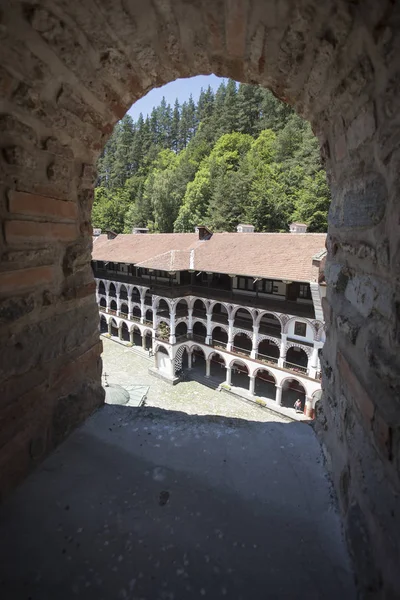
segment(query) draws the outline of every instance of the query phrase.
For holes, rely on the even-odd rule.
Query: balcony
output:
[[[308,375],[308,368],[304,366],[284,361],[283,367],[288,370],[306,375]]]
[[[256,355],[256,360],[260,362],[268,364],[277,366],[278,364],[278,358],[265,355],[258,353]]]

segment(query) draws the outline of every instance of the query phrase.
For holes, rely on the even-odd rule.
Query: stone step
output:
[[[192,380],[197,382],[210,388],[215,390],[219,388],[220,384],[220,383],[210,378],[208,378],[203,375],[196,373],[185,371],[185,376],[187,380]]]

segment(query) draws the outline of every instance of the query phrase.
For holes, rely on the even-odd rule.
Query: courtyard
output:
[[[174,387],[147,374],[149,361],[117,343],[105,339],[103,357],[108,381],[147,391],[146,407],[104,405],[55,450],[0,508],[0,597],[15,600],[72,600],[181,600],[185,598],[226,598],[240,600],[319,598],[350,600],[356,598],[351,567],[334,498],[318,440],[309,424],[293,422],[191,381]]]

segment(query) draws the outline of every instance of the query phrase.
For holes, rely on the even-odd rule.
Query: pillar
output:
[[[279,359],[278,360],[278,366],[282,368],[283,367],[286,356],[286,354],[287,334],[282,333],[281,336],[280,355]]]
[[[134,333],[133,329],[132,329],[129,334],[130,336],[130,342],[132,345],[133,347],[134,343]]]
[[[228,337],[227,350],[231,352],[232,351],[233,343],[233,329],[234,319],[228,319],[228,325],[229,323],[228,330]]]
[[[250,354],[250,358],[255,359],[256,357],[258,345],[258,340],[259,326],[257,325],[253,325],[252,347],[252,349]]]
[[[249,378],[249,393],[254,396],[255,394],[255,377],[254,375],[250,375]]]
[[[209,357],[207,360],[206,358],[206,375],[204,376],[209,377],[210,377],[210,373],[211,361]]]
[[[121,341],[123,339],[122,336],[122,322],[118,328],[118,337]]]
[[[142,334],[142,349],[145,350],[146,350],[146,336],[143,332]]]
[[[175,328],[175,314],[171,314],[170,317],[170,329],[169,342],[170,344],[174,344],[176,343]]]
[[[192,353],[190,352],[188,352],[188,370],[191,370],[192,368]]]
[[[280,406],[281,406],[282,402],[282,386],[280,386],[276,385],[276,395],[275,400],[277,405]]]
[[[229,365],[227,368],[226,366],[226,384],[230,386],[231,386],[231,383],[232,369]]]
[[[206,338],[205,343],[207,344],[211,344],[212,342],[212,313],[207,313],[207,323],[206,328],[207,326]]]
[[[108,292],[108,290],[106,290],[106,312],[109,312],[110,300]]]
[[[109,321],[108,324],[108,334],[111,335],[112,333],[112,328],[111,321]]]
[[[145,319],[145,313],[146,311],[144,299],[142,296],[141,301],[141,312],[140,323],[143,324]]]
[[[131,319],[132,319],[132,301],[130,295],[128,297],[128,318]]]
[[[193,333],[193,308],[188,308],[188,336],[189,338],[192,337]]]
[[[304,413],[308,418],[313,419],[314,418],[314,414],[313,399],[312,397],[306,396],[305,399]]]

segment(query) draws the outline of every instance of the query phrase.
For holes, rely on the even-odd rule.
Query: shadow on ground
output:
[[[48,458],[0,509],[0,596],[8,600],[70,600],[75,597],[90,600],[182,600],[188,598],[222,598],[252,600],[271,598],[352,599],[356,597],[351,571],[329,482],[325,474],[320,447],[312,429],[301,423],[262,423],[212,416],[198,416],[152,408],[105,406],[94,415]]]

